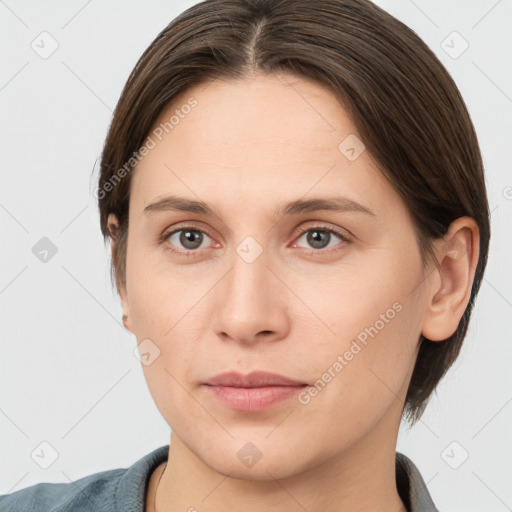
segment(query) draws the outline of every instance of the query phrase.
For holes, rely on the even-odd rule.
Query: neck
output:
[[[290,512],[300,510],[322,510],[326,512],[348,511],[353,512],[375,510],[387,512],[407,512],[396,487],[395,464],[396,441],[399,425],[385,418],[374,429],[347,450],[333,455],[321,464],[283,479],[249,480],[234,478],[216,471],[191,452],[174,432],[171,437],[167,466],[159,468],[158,477],[160,482],[156,491],[155,512],[221,512],[239,509],[249,512],[265,510],[269,511]]]

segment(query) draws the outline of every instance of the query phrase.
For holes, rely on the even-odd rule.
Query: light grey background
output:
[[[0,166],[1,174],[0,203],[1,234],[0,265],[1,348],[0,373],[0,495],[40,482],[68,482],[97,471],[128,466],[158,446],[169,443],[169,429],[150,397],[139,360],[133,355],[136,339],[122,327],[119,298],[111,291],[109,275],[110,252],[101,239],[96,202],[92,194],[98,176],[94,161],[99,157],[111,114],[126,79],[141,53],[168,22],[196,1],[26,1],[0,0]],[[461,355],[432,398],[424,416],[412,430],[401,427],[397,449],[408,455],[418,466],[438,507],[444,512],[460,510],[498,512],[512,509],[512,397],[510,316],[512,312],[511,238],[512,198],[511,148],[512,120],[512,1],[504,0],[462,1],[380,0],[376,2],[417,32],[440,58],[458,84],[476,127],[486,168],[492,228],[489,264]],[[31,250],[42,237],[50,238],[58,252],[43,264]],[[46,470],[39,466],[46,461],[30,454],[44,452],[48,464],[52,453],[46,442],[58,452],[58,458]],[[59,46],[51,56],[39,54],[50,51],[53,39]],[[465,39],[470,46],[459,57]]]

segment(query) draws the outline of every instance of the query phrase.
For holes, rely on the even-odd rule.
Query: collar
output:
[[[169,445],[164,445],[147,454],[127,469],[120,479],[115,491],[116,512],[139,512],[144,511],[147,488],[151,474],[160,464],[168,460]],[[417,467],[406,455],[396,451],[395,461],[397,489],[402,500],[407,508],[407,512],[439,512],[434,503],[423,479]]]

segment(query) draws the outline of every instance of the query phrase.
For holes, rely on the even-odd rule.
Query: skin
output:
[[[442,341],[454,332],[467,305],[478,257],[478,229],[472,218],[460,217],[434,246],[440,266],[424,271],[410,216],[401,198],[383,176],[367,150],[352,162],[337,149],[341,141],[357,131],[344,109],[327,89],[310,81],[289,75],[256,75],[240,81],[216,81],[190,89],[165,109],[155,127],[193,96],[199,103],[136,165],[131,186],[126,281],[120,283],[120,295],[127,326],[140,342],[149,337],[161,354],[143,369],[153,400],[172,430],[169,461],[153,473],[146,503],[148,511],[217,511],[377,510],[393,512],[404,510],[395,483],[395,449],[404,401],[415,362],[421,333],[433,341]],[[292,397],[261,413],[232,411],[207,393],[202,384],[208,378],[229,370],[246,374],[254,370],[267,370],[313,385],[351,345],[358,334],[374,324],[396,302],[402,308],[307,405]],[[325,198],[337,193],[369,207],[375,213],[319,211],[282,217],[272,212],[279,204],[298,199]],[[170,211],[143,215],[145,206],[169,194],[207,202],[217,215]],[[158,243],[164,231],[191,224],[204,235],[198,250],[178,233]],[[301,226],[311,229],[328,226],[350,235],[350,242],[326,233],[323,247],[297,230]],[[250,235],[261,246],[262,254],[249,264],[235,250]],[[242,463],[236,453],[250,441],[263,455],[251,468]],[[114,230],[118,219],[111,213],[108,224]],[[112,237],[112,255],[117,247]]]

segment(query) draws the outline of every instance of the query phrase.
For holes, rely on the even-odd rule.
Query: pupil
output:
[[[201,232],[188,230],[182,232],[180,239],[180,244],[181,242],[185,248],[189,249],[193,249],[198,247],[201,245],[202,237]],[[187,244],[192,244],[190,245]]]
[[[308,243],[312,244],[314,248],[322,248],[326,246],[327,245],[322,242],[324,242],[329,238],[330,234],[330,233],[323,231],[316,230],[309,233],[311,234],[308,237]]]

